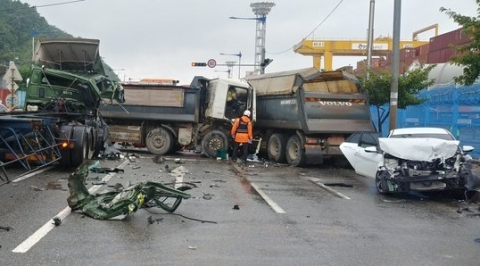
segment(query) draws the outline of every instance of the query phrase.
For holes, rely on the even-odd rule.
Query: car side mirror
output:
[[[469,145],[465,145],[462,147],[462,151],[466,153],[470,152],[474,150],[474,147]]]
[[[367,146],[369,147],[365,147],[364,150],[365,152],[370,153],[377,153],[378,151],[377,152],[377,147],[373,146]]]

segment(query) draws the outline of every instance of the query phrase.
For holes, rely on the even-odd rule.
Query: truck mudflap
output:
[[[343,119],[307,119],[306,123],[308,129],[306,132],[307,134],[314,133],[333,133],[356,132],[369,132],[376,131],[371,120],[365,120]]]
[[[322,148],[320,145],[316,145],[306,144],[304,145],[305,149],[306,164],[322,164],[323,162],[323,153]]]

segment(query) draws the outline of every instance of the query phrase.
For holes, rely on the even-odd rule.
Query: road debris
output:
[[[231,209],[238,210],[240,209],[239,206],[240,205],[233,205],[235,206]]]
[[[142,168],[140,167],[142,166],[134,165],[136,166],[132,166],[133,171],[134,170]]]
[[[130,154],[132,155],[128,155],[128,157],[127,157],[130,162],[136,162],[136,159],[140,157],[139,156],[135,154]]]
[[[114,185],[108,185],[108,187],[110,187],[117,191],[120,191],[124,189],[124,187],[121,183],[117,183]]]
[[[62,222],[60,218],[58,217],[54,217],[53,220],[54,223],[52,223],[56,226],[62,225],[61,224]]]
[[[329,186],[332,187],[330,186],[338,187],[342,187],[353,188],[353,185],[351,185],[343,183],[324,183],[325,186]]]
[[[0,226],[0,230],[3,230],[8,231],[13,230],[13,228],[9,226]]]
[[[120,173],[118,172],[124,173],[124,169],[116,168],[112,168],[99,167],[95,167],[90,169],[90,171],[94,173],[110,173],[112,172],[116,173]]]
[[[44,191],[45,189],[44,188],[40,188],[36,186],[32,186],[34,185],[30,186],[30,189],[34,191]]]
[[[203,199],[207,200],[211,200],[212,199],[212,195],[207,193],[203,195]]]
[[[159,155],[156,156],[152,159],[154,163],[159,164],[163,164],[165,162],[165,158]]]
[[[152,216],[149,216],[147,219],[149,223],[150,224],[154,224],[156,222],[158,225],[159,223],[159,222],[163,221],[164,218],[161,218],[153,219]]]
[[[62,184],[58,181],[51,181],[47,183],[47,189],[52,190],[61,190],[62,188]]]
[[[74,211],[80,210],[86,215],[95,219],[109,219],[117,217],[124,218],[140,209],[145,208],[159,207],[172,214],[178,207],[183,199],[187,199],[191,197],[190,195],[160,183],[151,181],[141,182],[120,191],[107,191],[94,195],[90,194],[85,185],[85,181],[90,170],[96,168],[90,168],[91,162],[87,161],[75,169],[77,170],[68,177],[68,186],[70,191],[70,195],[67,200],[69,207]]]

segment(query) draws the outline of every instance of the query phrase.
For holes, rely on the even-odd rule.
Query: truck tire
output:
[[[228,149],[228,139],[226,135],[226,134],[221,131],[217,130],[213,130],[209,132],[203,137],[203,138],[201,142],[202,152],[205,156],[212,158],[215,158],[217,155],[217,151],[221,149]]]
[[[146,144],[147,148],[152,154],[159,155],[163,155],[168,153],[171,149],[173,145],[173,140],[172,136],[169,131],[164,128],[160,127],[158,128],[152,129],[147,135],[146,140]]]
[[[273,133],[268,140],[267,146],[267,150],[268,158],[273,161],[281,163],[285,162],[286,158],[285,157],[286,139],[285,135],[277,133]]]
[[[88,140],[88,134],[86,128],[82,126],[77,126],[73,128],[73,137],[74,145],[73,149],[70,150],[70,166],[73,167],[77,167],[81,164],[83,163],[84,159],[88,158],[89,145]]]
[[[299,137],[296,135],[292,135],[287,142],[286,147],[285,153],[288,164],[292,166],[300,166],[304,165],[305,161],[305,151],[303,147]]]

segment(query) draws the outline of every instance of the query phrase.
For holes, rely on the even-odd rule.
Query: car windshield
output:
[[[405,134],[391,135],[390,138],[434,138],[446,140],[455,140],[451,135],[447,134],[443,134],[427,133],[416,133],[414,134]]]

